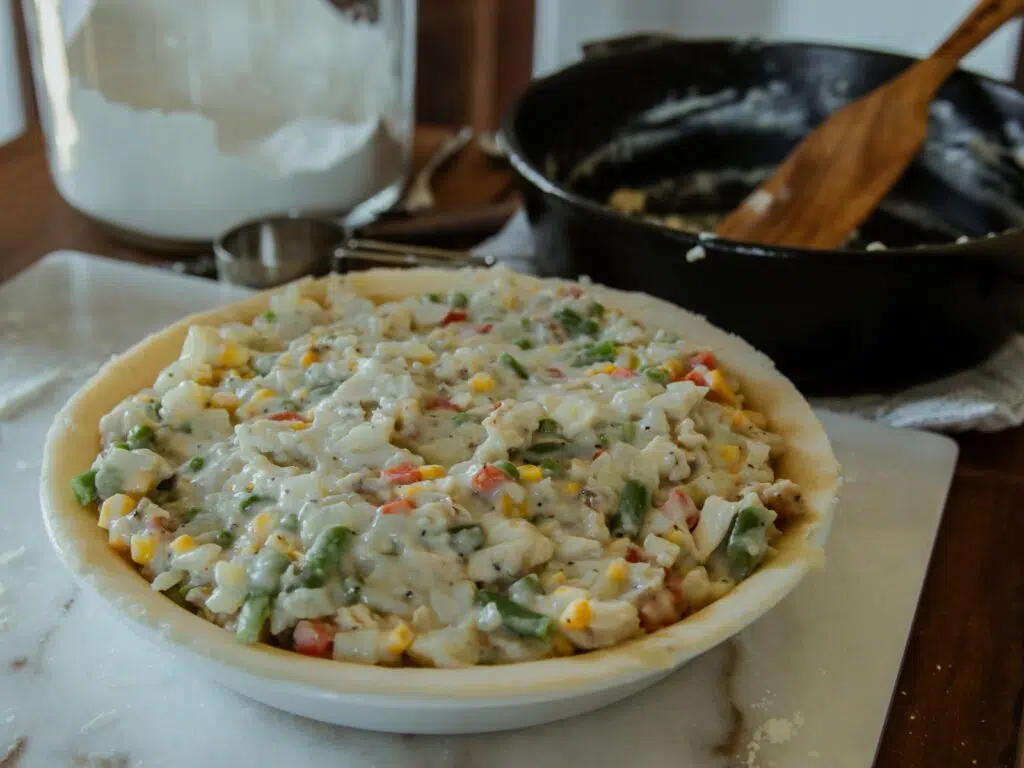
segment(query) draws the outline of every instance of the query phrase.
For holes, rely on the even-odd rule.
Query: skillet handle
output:
[[[663,44],[680,40],[678,36],[662,33],[651,32],[618,36],[583,42],[580,47],[584,58],[594,58],[600,56],[657,47]]]

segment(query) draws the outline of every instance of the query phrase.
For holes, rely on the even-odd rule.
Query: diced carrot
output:
[[[713,354],[709,352],[702,352],[694,355],[688,360],[691,367],[700,365],[713,370],[716,366],[716,362]]]
[[[630,563],[637,563],[645,561],[644,551],[641,548],[634,544],[630,544],[625,552],[624,559]]]
[[[561,295],[568,295],[574,298],[579,298],[583,292],[581,287],[575,286],[570,286],[559,289],[558,293]]]
[[[384,503],[378,508],[378,512],[383,515],[402,514],[410,512],[413,508],[409,501],[402,499]]]
[[[636,372],[629,368],[620,367],[615,369],[609,374],[615,378],[631,378],[637,376]]]
[[[685,525],[689,530],[693,530],[699,522],[700,516],[700,511],[683,487],[676,487],[671,492],[668,499],[659,509],[669,520],[679,527]]]
[[[302,420],[302,416],[294,411],[286,411],[273,414],[269,416],[269,419],[275,421],[291,421]]]
[[[564,379],[565,375],[563,371],[555,367],[549,367],[545,369],[545,370],[548,375],[553,378],[560,379]]]
[[[600,448],[594,452],[593,457],[592,455],[592,460],[596,459],[606,452],[606,449],[602,448]]]
[[[692,382],[698,386],[708,387],[706,379],[702,373],[694,370],[686,374],[683,378],[683,380]]]
[[[448,311],[448,312],[442,320],[440,325],[445,326],[455,323],[465,321],[469,315],[465,310],[459,309],[453,309]]]
[[[422,473],[419,467],[414,466],[410,464],[402,464],[383,470],[382,473],[383,477],[393,484],[399,485],[403,485],[416,482],[422,480]]]
[[[324,657],[330,654],[337,629],[331,622],[316,620],[300,620],[296,625],[293,631],[293,642],[294,650],[301,654],[318,657]]]
[[[493,323],[487,323],[477,326],[475,330],[481,334],[486,334],[490,332],[493,328]]]
[[[509,475],[494,465],[488,464],[473,476],[472,484],[475,489],[483,493],[489,493],[501,485],[507,482],[511,479]]]

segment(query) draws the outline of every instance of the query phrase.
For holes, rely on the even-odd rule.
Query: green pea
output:
[[[459,292],[454,292],[451,297],[450,303],[453,308],[458,308],[463,309],[468,307],[469,301],[468,297],[465,293]]]
[[[217,532],[213,541],[223,549],[230,548],[234,541],[234,536],[229,530],[222,530]]]
[[[191,459],[188,463],[188,469],[193,472],[198,472],[204,467],[205,463],[205,459],[200,456],[196,456]]]
[[[268,310],[263,313],[262,317],[267,321],[271,323],[276,322],[277,318],[277,314],[272,310]]]
[[[99,497],[96,486],[96,471],[90,470],[73,478],[71,482],[71,489],[78,502],[82,505],[87,505],[96,502]]]
[[[128,445],[132,449],[137,449],[148,448],[152,446],[155,440],[155,432],[151,426],[144,424],[140,424],[131,428],[128,433],[127,438]]]
[[[520,480],[520,473],[516,466],[506,460],[498,460],[492,465],[499,469],[516,481]]]
[[[644,375],[651,380],[664,385],[670,382],[671,374],[666,369],[659,367],[648,367],[643,370]]]
[[[239,503],[239,511],[244,513],[254,505],[268,500],[266,497],[254,494],[246,497]]]
[[[530,339],[523,338],[515,342],[518,347],[523,350],[529,350],[533,348],[534,344]]]
[[[476,422],[478,417],[474,414],[467,412],[456,413],[453,419],[453,423],[457,426],[472,422]]]

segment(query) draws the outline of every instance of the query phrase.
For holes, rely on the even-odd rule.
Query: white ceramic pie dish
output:
[[[150,587],[129,562],[110,548],[92,513],[78,504],[70,489],[70,479],[88,467],[99,448],[98,419],[124,397],[149,384],[178,353],[188,326],[196,322],[211,324],[254,317],[266,307],[270,293],[260,294],[222,308],[192,316],[146,339],[105,366],[61,410],[50,429],[44,453],[41,496],[45,524],[59,556],[77,580],[95,592],[137,631],[167,646],[224,685],[265,704],[314,719],[366,729],[410,733],[470,733],[518,728],[572,716],[612,703],[654,683],[678,667],[745,628],[781,601],[821,559],[840,485],[839,468],[823,428],[800,393],[766,359],[741,340],[664,301],[594,286],[590,289],[605,303],[620,309],[649,326],[672,329],[714,349],[718,358],[739,378],[751,404],[770,418],[772,428],[786,439],[787,450],[777,473],[801,484],[808,513],[804,522],[784,532],[777,555],[728,595],[677,624],[616,647],[570,657],[515,664],[458,669],[386,668],[312,658],[267,646],[238,645],[232,634],[186,611]],[[467,285],[484,277],[476,270],[375,270],[346,277],[357,291],[380,299]],[[316,297],[321,286],[313,280],[302,282],[303,292]]]

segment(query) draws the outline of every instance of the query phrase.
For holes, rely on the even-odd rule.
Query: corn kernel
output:
[[[265,546],[268,546],[293,560],[297,560],[300,554],[286,537],[276,532],[267,539]]]
[[[131,559],[136,563],[142,565],[148,565],[153,559],[155,555],[157,541],[155,534],[146,532],[133,535],[130,540],[130,547]]]
[[[591,369],[586,372],[586,376],[595,376],[601,374],[610,374],[616,370],[616,367],[610,363]]]
[[[572,495],[576,495],[581,491],[582,487],[580,483],[574,481],[570,481],[565,484],[565,489],[568,494]]]
[[[750,410],[743,410],[742,413],[755,427],[763,429],[767,427],[767,418],[759,412]]]
[[[572,630],[580,630],[585,629],[590,626],[593,616],[593,611],[590,603],[586,598],[581,598],[571,602],[562,613],[560,617],[560,621],[565,628]]]
[[[301,367],[306,368],[310,367],[314,363],[318,362],[320,359],[320,353],[315,349],[310,348],[306,350],[302,355],[300,359],[300,363]]]
[[[403,499],[411,499],[430,489],[430,486],[424,482],[418,482],[396,487],[396,491],[398,496]]]
[[[545,578],[546,588],[558,587],[564,584],[568,580],[563,570],[559,570],[549,575]]]
[[[730,469],[734,469],[740,463],[741,451],[739,445],[724,445],[719,448],[719,455],[725,463]]]
[[[508,494],[502,494],[500,499],[499,506],[501,513],[507,518],[523,518],[527,516],[528,512],[528,504],[525,500],[519,503],[514,502]]]
[[[744,412],[739,409],[732,409],[730,413],[729,412],[730,426],[734,429],[742,429],[746,427],[750,424],[750,421],[744,413]]]
[[[671,359],[663,363],[661,367],[665,369],[671,375],[672,379],[677,379],[683,374],[683,366],[681,362],[675,359]]]
[[[571,655],[575,652],[575,648],[570,640],[563,635],[559,634],[554,638],[552,647],[556,655],[563,656]]]
[[[193,537],[187,534],[182,534],[176,538],[170,543],[169,547],[174,554],[182,554],[195,548],[197,545]]]
[[[218,358],[218,363],[221,367],[232,368],[236,368],[242,366],[248,361],[249,355],[248,350],[237,343],[232,341],[226,341],[222,350]]]
[[[626,367],[630,369],[635,369],[637,366],[639,361],[637,356],[633,350],[628,350],[626,357]]]
[[[413,642],[415,636],[409,625],[402,621],[388,633],[387,640],[387,648],[390,653],[394,655],[398,655],[405,652]]]
[[[289,421],[290,428],[294,431],[300,431],[306,429],[310,426],[310,422],[302,421]]]
[[[505,309],[514,310],[520,306],[519,298],[513,294],[507,294],[502,299],[502,305]]]
[[[530,464],[517,466],[517,469],[522,482],[530,483],[537,482],[543,479],[543,472],[540,467]]]
[[[669,541],[681,547],[684,545],[686,540],[683,534],[680,530],[674,528],[664,536]]]
[[[446,472],[445,468],[440,465],[427,465],[420,467],[421,477],[425,480],[433,480],[445,476]]]
[[[476,373],[469,381],[469,385],[472,390],[476,392],[490,392],[496,387],[496,381],[490,374],[482,373]]]
[[[258,390],[252,395],[251,400],[253,402],[258,402],[270,399],[276,396],[276,393],[272,390],[267,388],[263,388]]]
[[[112,496],[105,500],[101,506],[98,521],[98,525],[105,529],[109,529],[112,522],[131,513],[136,504],[134,499],[126,494],[120,493]]]
[[[610,564],[606,571],[606,575],[611,582],[620,583],[625,582],[629,576],[629,569],[623,560],[617,559]]]
[[[414,358],[417,361],[423,364],[429,364],[435,361],[436,357],[433,353],[428,353],[426,354],[420,355]]]
[[[262,542],[269,534],[274,522],[273,518],[269,512],[261,512],[252,519],[249,524],[249,530],[253,537],[258,539]]]
[[[233,412],[239,406],[239,400],[234,394],[227,392],[218,392],[213,394],[210,400],[210,405],[215,408],[219,408],[228,411],[229,413]]]
[[[709,372],[706,377],[711,390],[720,396],[723,401],[728,404],[734,405],[738,402],[735,394],[727,384],[724,376],[720,370],[715,369]]]

